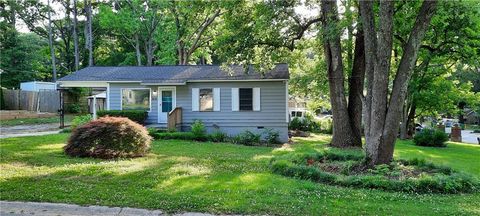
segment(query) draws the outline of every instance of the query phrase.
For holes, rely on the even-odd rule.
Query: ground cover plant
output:
[[[467,174],[455,172],[450,168],[429,163],[422,159],[397,160],[389,164],[378,165],[372,168],[365,167],[364,155],[359,152],[347,152],[336,149],[336,151],[332,150],[327,150],[314,153],[294,154],[287,154],[273,158],[271,166],[273,172],[286,176],[318,182],[349,187],[380,189],[388,191],[414,192],[417,193],[472,193],[480,191],[480,184],[479,180],[472,176]]]
[[[93,157],[106,159],[124,157],[136,157],[143,156],[149,151],[151,139],[146,129],[142,126],[127,118],[119,117],[104,117],[91,121],[83,125],[76,127],[72,132],[67,144],[64,148],[66,154],[76,157]]]
[[[62,149],[68,137],[67,133],[43,136],[0,139],[0,196],[2,200],[12,200],[72,203],[84,205],[97,205],[120,206],[155,209],[161,209],[168,213],[187,211],[232,214],[307,215],[344,215],[348,214],[377,215],[387,214],[392,215],[480,215],[480,193],[460,194],[416,194],[334,186],[286,177],[272,173],[269,168],[269,163],[272,157],[291,153],[312,153],[328,149],[329,136],[315,135],[309,138],[294,138],[295,143],[278,148],[258,146],[246,146],[223,143],[202,142],[178,140],[159,140],[153,141],[150,152],[145,157],[104,161],[100,159],[71,157],[64,154]],[[435,148],[416,146],[410,141],[399,141],[396,146],[395,158],[408,160],[414,158],[423,159],[480,177],[480,162],[477,157],[480,152],[480,146],[463,144],[451,143],[445,148]]]

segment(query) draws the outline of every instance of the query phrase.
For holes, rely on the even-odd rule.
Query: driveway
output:
[[[15,137],[26,136],[43,135],[57,133],[60,131],[59,128],[59,124],[57,123],[53,123],[49,124],[43,124],[27,125],[5,126],[0,126],[0,138]]]
[[[461,131],[462,135],[462,143],[478,144],[478,142],[477,138],[480,137],[480,133],[473,133],[472,134],[473,130],[463,130]],[[451,128],[449,127],[444,129],[446,133],[451,133]]]
[[[69,204],[53,203],[20,202],[0,201],[0,216],[30,216],[34,215],[41,216],[74,215],[81,216],[116,216],[143,215],[141,216],[166,215],[160,210],[152,210],[123,207],[92,206],[82,206]],[[192,212],[185,212],[187,213],[176,214],[174,215],[189,216],[211,216],[211,214],[198,213]]]

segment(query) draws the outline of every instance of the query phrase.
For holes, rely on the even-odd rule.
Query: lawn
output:
[[[480,194],[445,195],[435,194],[419,194],[391,193],[378,190],[355,189],[332,186],[289,178],[273,174],[269,171],[268,164],[272,155],[281,154],[287,151],[309,151],[326,148],[329,137],[320,135],[305,139],[296,139],[296,144],[280,148],[239,146],[239,145],[182,141],[154,141],[151,153],[147,157],[132,159],[106,161],[93,159],[71,158],[64,155],[62,149],[68,134],[59,134],[46,136],[0,139],[0,200],[16,200],[73,203],[87,205],[125,206],[142,208],[161,209],[170,212],[192,211],[201,212],[235,214],[311,215],[386,215],[480,215]],[[421,157],[431,161],[451,166],[457,170],[470,173],[480,177],[480,146],[456,144],[451,144],[446,148],[438,149],[417,147],[408,142],[398,142],[395,157],[400,158]]]
[[[54,117],[34,118],[21,118],[17,119],[1,120],[0,123],[1,126],[10,126],[25,125],[38,124],[42,124],[59,123],[60,119],[60,117],[58,116],[54,116]],[[71,121],[74,117],[74,115],[65,115],[65,125],[69,125]]]

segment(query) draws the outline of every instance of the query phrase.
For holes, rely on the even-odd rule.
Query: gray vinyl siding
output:
[[[280,132],[280,139],[284,142],[288,140],[287,106],[286,95],[287,91],[285,82],[281,81],[256,81],[252,82],[216,82],[186,83],[188,85],[176,86],[176,106],[182,108],[183,112],[183,119],[182,130],[189,130],[191,122],[198,119],[202,121],[210,132],[216,127],[232,136],[247,129],[259,133],[263,131],[262,127],[275,129]],[[192,111],[192,88],[220,88],[220,111],[202,112],[196,111]],[[232,88],[255,88],[260,87],[260,111],[232,111],[232,105],[231,96]],[[146,87],[139,84],[126,83],[122,84],[118,83],[111,83],[109,89],[110,109],[115,110],[121,108],[121,88],[142,88]],[[149,112],[148,123],[157,123],[158,107],[157,98],[152,97],[151,104],[151,112]],[[155,85],[152,89],[158,89]]]
[[[183,113],[183,117],[184,129],[188,130],[190,125],[194,120],[199,119],[206,125],[208,130],[211,131],[217,126],[223,131],[232,135],[236,134],[243,131],[248,130],[259,133],[264,131],[258,127],[272,128],[280,132],[282,142],[288,140],[288,125],[286,117],[286,85],[283,81],[267,82],[229,82],[221,83],[217,82],[203,83],[189,83],[184,86],[177,86],[177,107],[182,107]],[[196,111],[192,112],[192,88],[220,88],[220,111],[204,112]],[[260,87],[260,111],[232,111],[231,93],[233,88],[253,88]]]
[[[121,89],[126,88],[151,88],[151,98],[150,111],[147,118],[147,123],[157,123],[158,119],[158,113],[157,111],[158,107],[157,98],[156,98],[152,96],[153,90],[153,89],[157,89],[157,86],[153,87],[138,84],[134,83],[110,83],[109,86],[109,90],[110,106],[110,110],[120,110],[121,108]]]

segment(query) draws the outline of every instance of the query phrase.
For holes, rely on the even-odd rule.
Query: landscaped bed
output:
[[[59,134],[46,136],[0,139],[0,200],[13,200],[73,203],[87,205],[125,206],[142,208],[159,209],[169,212],[194,211],[199,212],[239,214],[324,215],[368,214],[381,215],[429,215],[433,214],[446,215],[480,215],[480,193],[452,194],[441,194],[392,192],[376,189],[366,189],[337,186],[286,177],[272,173],[269,167],[272,158],[292,153],[303,154],[312,154],[330,149],[326,144],[330,140],[328,136],[318,135],[308,138],[295,138],[295,144],[285,145],[280,148],[236,145],[232,144],[191,141],[167,140],[153,141],[150,153],[140,158],[111,160],[84,158],[73,158],[64,154],[63,150],[68,134]],[[396,146],[395,159],[400,160],[424,159],[437,165],[450,167],[454,170],[480,177],[480,146],[451,143],[445,148],[420,147],[414,145],[409,141],[399,141]],[[354,154],[362,153],[357,150],[348,150]]]

